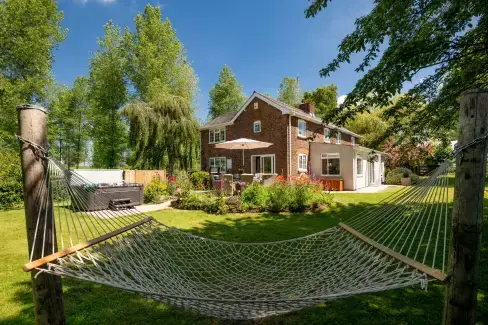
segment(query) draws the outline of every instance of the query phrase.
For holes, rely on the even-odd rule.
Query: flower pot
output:
[[[401,185],[406,186],[412,185],[411,184],[411,178],[409,177],[405,177],[407,178],[402,177],[401,180]]]

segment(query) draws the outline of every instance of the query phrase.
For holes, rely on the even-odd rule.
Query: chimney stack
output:
[[[315,109],[314,104],[310,103],[303,103],[299,105],[299,109],[309,114],[314,115],[315,113]]]

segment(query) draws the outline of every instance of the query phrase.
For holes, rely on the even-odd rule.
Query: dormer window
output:
[[[336,144],[341,144],[341,132],[339,131],[337,131],[336,140]]]
[[[258,133],[261,132],[261,121],[255,121],[253,124],[253,129],[254,133]]]
[[[330,143],[330,130],[328,128],[324,128],[324,142],[326,143]]]

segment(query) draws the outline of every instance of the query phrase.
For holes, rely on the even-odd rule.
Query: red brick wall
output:
[[[226,141],[234,140],[240,138],[245,138],[273,143],[273,145],[267,148],[247,150],[244,151],[245,157],[245,164],[244,169],[246,173],[251,173],[251,155],[266,154],[275,154],[275,173],[287,176],[287,137],[288,115],[284,115],[277,109],[256,98],[245,109],[232,125],[226,126]],[[242,166],[242,150],[235,150],[219,149],[215,148],[215,144],[209,144],[208,129],[201,131],[201,166],[202,170],[209,170],[209,157],[224,157],[232,159],[232,173]],[[261,121],[261,132],[254,134],[253,127],[253,123],[258,120]],[[254,109],[254,102],[258,102],[258,109]]]
[[[280,110],[256,98],[246,108],[236,120],[234,124],[226,126],[226,141],[234,140],[240,138],[245,138],[274,143],[269,148],[245,150],[245,162],[244,169],[246,173],[251,173],[251,155],[266,154],[275,154],[275,170],[277,174],[288,176],[288,170],[287,166],[288,158],[287,129],[289,121],[288,120],[289,114],[283,115]],[[307,121],[307,138],[298,137],[298,118],[292,115],[291,120],[291,176],[299,175],[298,168],[298,154],[303,153],[309,155],[309,145],[308,141],[323,142],[323,126]],[[236,172],[238,168],[242,168],[242,150],[235,150],[219,149],[215,148],[215,144],[209,144],[208,130],[201,130],[201,166],[202,170],[209,170],[209,157],[225,157],[232,160],[232,173]],[[351,136],[343,133],[341,135],[341,144],[346,145],[351,145]],[[257,133],[253,133],[253,123],[258,120],[261,121],[261,132]],[[336,143],[335,135],[331,134],[331,143]],[[258,109],[254,109],[254,102],[258,102]]]

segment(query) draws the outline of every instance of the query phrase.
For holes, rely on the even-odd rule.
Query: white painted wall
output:
[[[328,179],[333,179],[342,178],[344,182],[344,190],[355,190],[355,169],[354,164],[355,154],[352,146],[340,145],[324,143],[318,143],[312,142],[310,145],[311,154],[310,155],[310,161],[311,173],[314,177]],[[322,176],[322,165],[321,154],[324,153],[338,153],[340,156],[340,160],[341,176]]]

